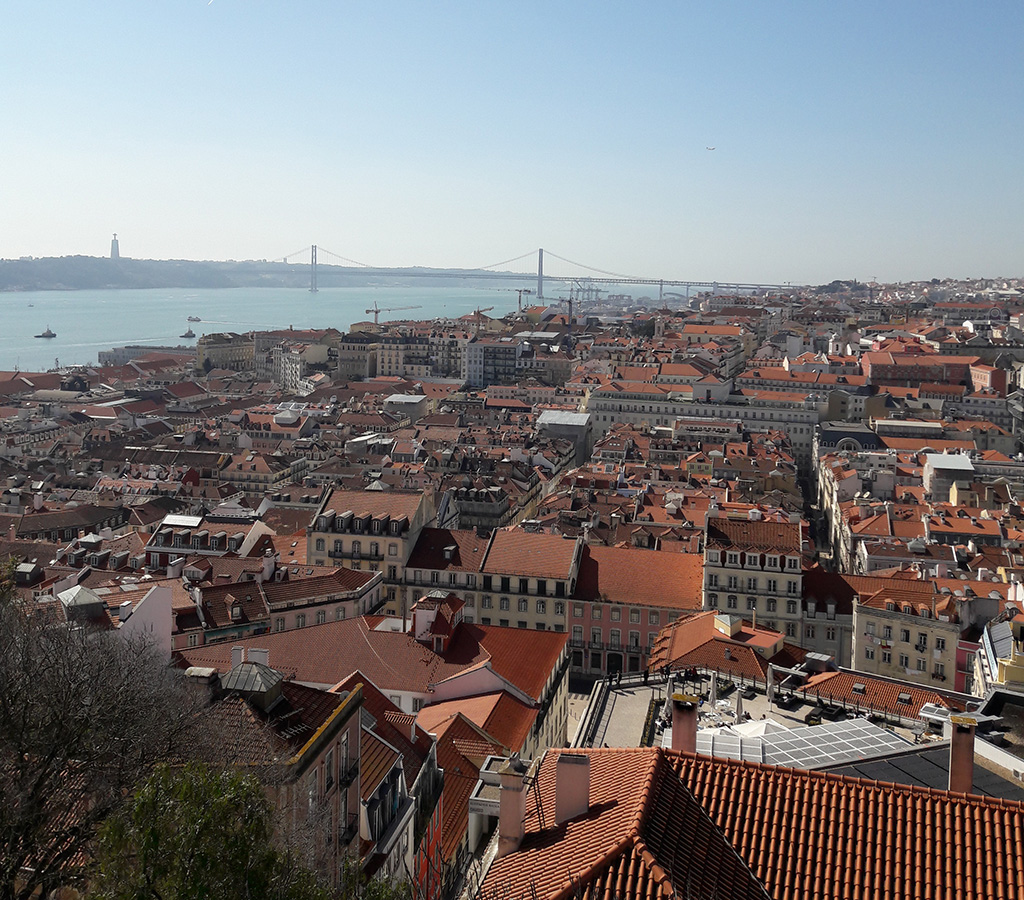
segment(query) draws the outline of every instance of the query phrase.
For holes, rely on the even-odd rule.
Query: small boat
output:
[[[49,326],[47,326],[46,330],[43,332],[34,336],[34,337],[39,338],[51,339],[57,337],[56,333],[51,330]]]
[[[179,336],[180,338],[189,339],[194,339],[196,336],[190,326],[187,331]]]
[[[197,316],[189,316],[187,319],[188,322],[201,322],[201,318]]]

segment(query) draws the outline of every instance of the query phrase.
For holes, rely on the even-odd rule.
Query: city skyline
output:
[[[944,277],[1020,275],[1019,161],[1024,91],[1019,81],[1021,7],[1007,3],[967,9],[948,4],[821,6],[810,4],[612,7],[524,5],[508,11],[456,4],[439,13],[411,4],[353,9],[318,5],[297,9],[218,1],[158,9],[109,3],[40,8],[19,2],[7,13],[8,51],[0,67],[10,85],[2,147],[8,176],[1,187],[0,257],[109,254],[110,234],[118,231],[123,257],[222,259],[279,258],[313,242],[343,256],[381,266],[481,267],[543,247],[592,266],[633,276],[816,284],[839,278],[891,281]]]

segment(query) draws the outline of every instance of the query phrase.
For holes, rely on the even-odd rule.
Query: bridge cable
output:
[[[273,259],[281,259],[288,260],[289,258],[301,255],[308,257],[310,252],[310,245],[292,253],[283,256],[279,256]]]
[[[379,268],[368,264],[353,260],[335,253],[324,248],[318,246],[318,252],[326,254],[329,256],[342,260],[353,265],[365,268]]]
[[[550,251],[545,250],[545,255],[559,260],[575,266],[612,277],[637,280],[637,276],[626,275],[608,271],[576,262],[560,256]]]
[[[485,270],[499,267],[535,255],[537,251],[532,250],[519,256],[499,262],[486,266],[474,267],[478,270]]]

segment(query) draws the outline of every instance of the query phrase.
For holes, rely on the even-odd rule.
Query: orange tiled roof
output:
[[[772,897],[778,900],[887,898],[894,900],[941,898],[1017,898],[1024,892],[1024,855],[1016,852],[1024,826],[1024,803],[744,762],[651,749],[585,751],[590,763],[590,811],[560,826],[554,826],[555,752],[548,752],[539,768],[538,787],[527,800],[526,835],[519,850],[494,862],[483,884],[485,897],[499,888],[507,898],[567,898]],[[537,813],[538,802],[543,810],[543,828]]]

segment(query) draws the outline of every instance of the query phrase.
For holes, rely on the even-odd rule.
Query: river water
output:
[[[462,316],[479,308],[494,307],[490,315],[500,316],[514,309],[518,298],[512,289],[429,287],[366,287],[322,288],[316,295],[302,289],[276,288],[101,290],[0,293],[0,371],[44,371],[59,365],[96,364],[98,351],[127,344],[194,345],[195,341],[179,337],[190,327],[198,337],[205,333],[286,328],[334,327],[345,332],[352,323],[373,318],[364,312],[375,303],[382,309],[380,319],[427,319]],[[48,327],[58,336],[51,339],[34,338]],[[384,307],[416,306],[421,308],[384,313]],[[199,316],[200,323],[188,323],[188,316]]]

